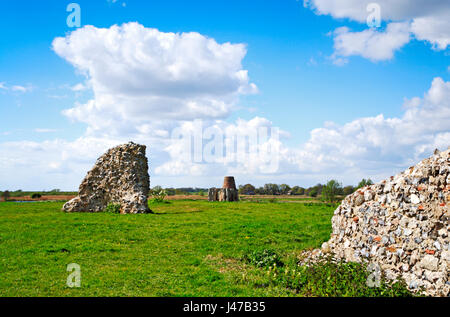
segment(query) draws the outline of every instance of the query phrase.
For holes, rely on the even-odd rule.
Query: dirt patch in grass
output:
[[[67,201],[75,197],[74,195],[46,195],[39,198],[36,198],[34,199],[29,196],[15,197],[11,197],[7,200],[10,201],[64,201],[68,200]]]
[[[215,256],[211,255],[207,255],[204,260],[207,264],[211,265],[218,268],[219,273],[236,272],[245,272],[248,265],[239,260],[234,258],[227,258],[222,255],[224,254],[219,254]]]

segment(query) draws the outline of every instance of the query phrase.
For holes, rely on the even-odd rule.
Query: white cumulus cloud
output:
[[[201,121],[185,122],[172,131],[171,137],[165,150],[171,158],[155,169],[156,174],[167,175],[213,175],[236,174],[246,175],[267,174],[277,174],[279,170],[279,159],[287,150],[283,149],[282,140],[290,136],[287,132],[273,126],[267,118],[255,117],[250,120],[238,119],[233,123],[217,120],[206,122]]]
[[[263,128],[276,129],[268,119],[259,117],[248,120],[239,119],[231,123],[221,120],[205,120],[201,126],[195,121],[182,121],[173,126],[181,133],[192,133],[199,128],[203,132],[200,149],[200,160],[195,159],[194,139],[174,138],[174,128],[156,131],[151,135],[145,130],[134,138],[105,136],[101,137],[84,136],[74,141],[57,140],[40,142],[21,141],[0,143],[0,173],[5,186],[12,188],[33,188],[33,184],[39,183],[45,188],[59,187],[63,189],[74,189],[98,157],[110,147],[132,140],[148,146],[147,150],[153,183],[155,178],[163,184],[185,186],[189,185],[212,186],[226,174],[235,175],[240,181],[260,183],[275,182],[290,182],[294,184],[309,185],[335,178],[347,184],[354,184],[363,177],[379,180],[394,174],[430,155],[435,148],[446,149],[450,144],[450,82],[438,77],[433,80],[429,89],[422,97],[415,97],[404,101],[403,116],[388,118],[382,114],[372,117],[359,118],[342,125],[328,122],[323,127],[312,130],[307,141],[297,146],[287,146],[284,139],[290,135],[280,130],[279,139],[270,135],[256,143],[256,153],[247,148],[241,153],[234,146],[231,155],[227,155],[226,144],[238,144],[233,137],[252,136],[252,132]],[[207,156],[213,152],[210,145],[214,143],[214,131],[222,132],[224,154]]]
[[[405,111],[402,117],[396,118],[386,118],[381,114],[377,116],[356,119],[341,126],[328,123],[326,127],[312,130],[310,139],[298,149],[291,149],[286,159],[298,167],[299,171],[322,173],[330,175],[341,175],[344,179],[352,174],[351,178],[372,176],[379,179],[390,175],[405,168],[421,159],[430,155],[435,148],[446,149],[450,144],[450,83],[438,77],[433,80],[430,88],[422,98],[416,97],[405,102]]]
[[[88,170],[91,168],[97,157],[110,147],[118,144],[122,141],[111,139],[103,139],[87,137],[81,137],[73,141],[57,139],[40,142],[26,141],[13,141],[0,143],[0,172],[3,189],[24,189],[37,190],[59,188],[65,190],[75,190]]]
[[[409,23],[390,23],[384,32],[379,32],[372,29],[368,29],[361,32],[352,32],[346,27],[337,28],[334,32],[334,47],[335,51],[333,55],[333,59],[341,63],[340,58],[358,55],[373,61],[379,61],[392,59],[395,51],[399,49],[410,41]]]
[[[134,23],[127,23],[120,26],[115,25],[109,28],[99,28],[88,26],[78,29],[64,38],[56,38],[53,42],[54,51],[69,62],[85,75],[94,93],[95,98],[84,104],[78,104],[63,113],[70,118],[87,123],[92,131],[106,129],[113,133],[115,129],[135,127],[138,129],[143,125],[164,120],[191,120],[197,118],[223,118],[229,115],[240,95],[257,92],[256,86],[250,82],[247,72],[242,66],[242,61],[246,54],[245,44],[218,43],[213,39],[194,32],[188,33],[166,33]]]
[[[170,155],[169,160],[156,168],[156,172],[163,175],[204,175],[229,174],[242,176],[249,175],[273,181],[277,179],[310,179],[316,182],[336,178],[350,184],[364,177],[379,180],[394,174],[430,155],[437,148],[443,150],[450,146],[450,83],[437,76],[423,97],[415,97],[404,102],[404,112],[402,116],[389,118],[382,114],[372,117],[359,118],[342,125],[327,122],[322,128],[313,129],[308,140],[298,146],[287,146],[284,140],[289,134],[282,132],[279,138],[269,138],[264,142],[257,144],[259,151],[255,156],[247,149],[247,156],[239,161],[239,152],[233,152],[232,156],[224,155],[222,159],[216,159],[207,164],[191,160],[191,139],[173,139],[165,149]],[[234,123],[216,122],[215,126],[227,136],[234,134],[248,136],[254,131],[262,127],[275,128],[269,120],[257,117],[251,120],[238,120]],[[181,127],[182,131],[193,131],[199,126],[192,123],[186,123]],[[276,162],[277,169],[267,169],[271,162]],[[271,147],[269,151],[263,150],[269,143]],[[225,137],[225,143],[232,141],[230,137]]]
[[[391,59],[396,50],[408,43],[412,38],[429,43],[436,50],[445,50],[450,44],[450,1],[440,0],[400,0],[396,1],[386,0],[373,1],[369,0],[304,0],[304,6],[313,10],[318,15],[330,15],[335,18],[340,19],[345,18],[366,24],[369,14],[367,6],[373,2],[380,7],[380,18],[387,23],[386,30],[370,29],[359,32],[351,32],[347,29],[342,29],[335,31],[335,52],[333,56],[338,64],[343,64],[343,58],[352,55],[359,55],[374,61]]]

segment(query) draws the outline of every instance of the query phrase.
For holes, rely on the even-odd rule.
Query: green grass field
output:
[[[205,201],[174,201],[167,203],[151,204],[151,209],[157,214],[135,215],[123,215],[108,213],[65,213],[61,211],[62,202],[19,203],[0,202],[0,296],[234,296],[329,296],[334,290],[328,290],[330,277],[338,272],[316,272],[312,279],[324,279],[318,284],[310,283],[307,290],[304,285],[299,289],[297,281],[269,277],[268,268],[255,265],[244,259],[253,252],[265,249],[274,250],[280,257],[286,268],[296,267],[297,257],[301,250],[318,247],[329,238],[331,230],[331,218],[335,207],[323,204],[271,203],[264,202],[213,203]],[[66,271],[68,263],[78,263],[81,267],[81,288],[66,287],[66,280],[70,272]],[[344,295],[356,288],[346,282],[355,280],[353,267],[343,272],[343,283],[338,283]],[[361,278],[363,284],[365,272]]]
[[[300,204],[246,203],[211,203],[204,201],[175,201],[150,206],[157,214],[140,215],[92,214],[79,213],[69,214],[60,211],[62,203],[51,202],[33,203],[0,203],[0,296],[242,296],[289,295],[289,290],[256,287],[242,278],[243,274],[257,274],[257,268],[248,267],[241,259],[245,252],[262,248],[274,249],[286,258],[295,256],[301,249],[317,247],[329,238],[331,228],[330,221],[333,211],[333,207],[306,207]],[[81,266],[82,284],[80,288],[67,288],[66,283],[67,274],[66,268],[68,263],[76,263]]]

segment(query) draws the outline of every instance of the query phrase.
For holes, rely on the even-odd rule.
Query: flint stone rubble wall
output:
[[[236,186],[235,180],[233,176],[225,176],[224,179],[223,185],[221,189],[215,188],[210,188],[208,191],[208,201],[218,201],[222,202],[226,201],[230,202],[239,201],[239,194],[237,189]]]
[[[334,258],[349,261],[376,263],[389,279],[404,278],[410,290],[416,291],[423,287],[426,295],[439,296],[450,296],[449,270],[450,266],[449,208],[450,194],[450,148],[440,153],[437,149],[433,156],[384,181],[361,189],[346,197],[335,211],[332,220],[332,232],[330,240],[322,245],[321,249],[310,252],[301,260],[305,262],[319,258],[325,254],[332,254]]]
[[[235,201],[239,201],[239,196],[238,191],[237,189],[229,188],[210,188],[208,191],[208,200],[211,201],[218,201],[222,202],[226,201],[231,202]]]
[[[148,161],[145,154],[146,150],[146,146],[136,144],[132,142],[111,148],[97,160],[93,168],[89,171],[79,187],[79,192],[78,196],[68,202],[63,206],[63,210],[67,212],[103,212],[109,203],[113,203],[120,204],[120,212],[124,214],[148,213],[152,211],[148,208],[147,197],[150,186],[150,181],[148,171]]]

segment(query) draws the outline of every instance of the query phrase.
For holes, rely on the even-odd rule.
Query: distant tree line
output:
[[[8,190],[0,191],[0,197],[5,201],[7,200],[11,197],[30,197],[34,199],[39,198],[45,195],[46,196],[68,195],[77,195],[77,192],[65,192],[61,191],[58,189],[53,189],[49,191],[24,191],[20,189],[12,191]]]
[[[251,184],[239,185],[239,194],[248,195],[300,195],[312,197],[318,197],[322,196],[325,200],[333,201],[336,196],[346,196],[363,187],[373,184],[372,179],[363,179],[355,186],[350,185],[343,187],[341,183],[336,180],[331,180],[326,183],[328,184],[318,184],[314,186],[306,188],[299,186],[294,186],[292,187],[286,184],[280,184],[268,183],[261,187],[256,187]],[[177,195],[206,195],[209,189],[205,188],[201,188],[183,187],[181,188],[164,188],[165,192],[170,196]],[[156,186],[151,189],[150,194],[154,191],[159,191],[163,189],[161,186]]]
[[[195,188],[189,187],[175,188],[169,187],[171,188],[164,188],[165,191],[168,196],[181,195],[199,195],[203,196],[207,194],[208,190],[209,189],[201,188]],[[162,187],[158,185],[159,186],[154,186],[150,191],[150,196],[154,191],[159,191],[163,189]]]
[[[341,183],[336,180],[331,180],[326,183],[328,184],[318,184],[314,186],[306,188],[299,186],[295,186],[291,187],[286,184],[278,184],[268,183],[261,187],[256,187],[251,184],[239,185],[239,193],[246,195],[302,195],[312,197],[317,197],[321,196],[326,200],[334,200],[336,196],[346,196],[363,187],[373,184],[372,179],[363,179],[355,186],[350,185],[343,187]]]
[[[302,195],[312,197],[321,197],[327,201],[332,201],[336,199],[336,196],[346,196],[352,193],[358,189],[373,184],[372,180],[370,179],[362,179],[356,187],[351,185],[343,187],[341,183],[336,180],[331,180],[326,183],[328,184],[320,184],[307,188],[296,186],[291,187],[286,184],[280,184],[268,183],[261,187],[256,187],[251,184],[239,185],[239,193],[246,195]],[[30,196],[33,198],[38,198],[44,195],[76,195],[78,192],[63,192],[58,189],[52,189],[54,190],[37,192],[17,190],[15,191],[0,191],[0,196],[5,201],[12,197],[19,197]],[[203,196],[207,194],[208,190],[207,188],[188,187],[174,188],[170,187],[171,188],[164,188],[165,192],[168,196],[181,195],[199,195]],[[149,195],[156,192],[159,192],[164,189],[160,186],[155,186],[150,190]]]

